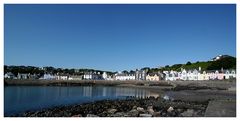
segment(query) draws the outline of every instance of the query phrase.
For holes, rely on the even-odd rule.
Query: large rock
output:
[[[174,108],[170,106],[167,111],[167,112],[171,113],[174,109]]]
[[[154,112],[153,115],[153,117],[160,117],[161,115],[161,113],[159,112]]]
[[[162,98],[165,100],[170,100],[169,96],[166,95]]]
[[[123,112],[118,112],[112,115],[114,117],[122,117],[126,114]]]
[[[108,109],[107,113],[108,111],[108,113],[113,114],[118,110],[116,109]]]
[[[133,106],[132,110],[133,109],[137,109],[137,106]]]
[[[183,113],[180,114],[185,117],[190,117],[194,115],[194,110],[192,109],[188,109],[188,110],[183,112]]]
[[[152,117],[152,115],[150,114],[141,114],[138,116],[143,117]]]
[[[205,113],[205,117],[236,117],[236,100],[216,100],[214,101],[210,101],[207,108]]]
[[[138,107],[137,106],[137,111],[141,112],[145,112],[144,108]]]
[[[147,110],[149,114],[153,115],[154,111],[151,107],[150,109]]]

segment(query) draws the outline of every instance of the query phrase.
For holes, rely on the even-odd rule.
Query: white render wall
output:
[[[130,75],[132,76],[116,76],[116,80],[135,80],[135,75]]]

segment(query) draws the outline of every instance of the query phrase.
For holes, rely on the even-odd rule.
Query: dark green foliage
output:
[[[227,58],[223,58],[219,60],[215,61],[212,62],[211,65],[209,65],[207,69],[210,70],[220,70],[221,68],[226,69],[236,69],[236,58],[234,57],[225,57]]]
[[[176,71],[180,71],[182,67],[183,68],[188,70],[191,69],[198,69],[200,66],[202,70],[220,70],[221,68],[226,69],[236,69],[236,58],[234,57],[229,56],[224,58],[223,58],[217,61],[212,61],[202,62],[198,61],[195,63],[188,62],[185,64],[175,64],[171,66],[167,65],[163,68],[159,69],[159,71],[163,71],[164,70],[168,71],[172,70]]]
[[[122,73],[127,74],[129,73],[127,72],[129,71],[125,70],[123,71],[122,72]]]
[[[186,64],[187,65],[191,65],[192,64],[189,60]]]
[[[77,69],[80,71],[76,72],[75,73],[75,69],[67,69],[59,68],[49,67],[45,67],[41,68],[32,66],[10,66],[4,65],[4,73],[11,72],[15,75],[18,75],[18,73],[22,73],[39,74],[41,76],[45,73],[55,74],[59,73],[57,74],[63,74],[78,75],[82,75],[86,72],[100,72],[101,75],[104,72],[100,70],[88,69]],[[113,74],[113,72],[111,72],[107,71],[107,74]]]
[[[166,64],[165,68],[169,68],[171,66],[167,65]]]

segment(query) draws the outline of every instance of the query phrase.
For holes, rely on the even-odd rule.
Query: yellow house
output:
[[[207,73],[206,72],[206,71],[201,72],[203,73],[198,73],[198,80],[209,80],[209,77]]]
[[[201,80],[209,80],[209,76],[207,72],[205,71],[203,71],[202,76],[203,79]]]
[[[160,78],[157,73],[149,73],[151,74],[147,74],[146,79],[146,80],[151,81],[159,81],[160,79]]]

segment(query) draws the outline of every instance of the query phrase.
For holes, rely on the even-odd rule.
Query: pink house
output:
[[[215,80],[216,79],[216,75],[215,72],[211,71],[208,72],[209,80]]]
[[[224,74],[221,70],[220,72],[218,71],[215,72],[216,78],[216,79],[221,80],[225,79],[224,78]]]

